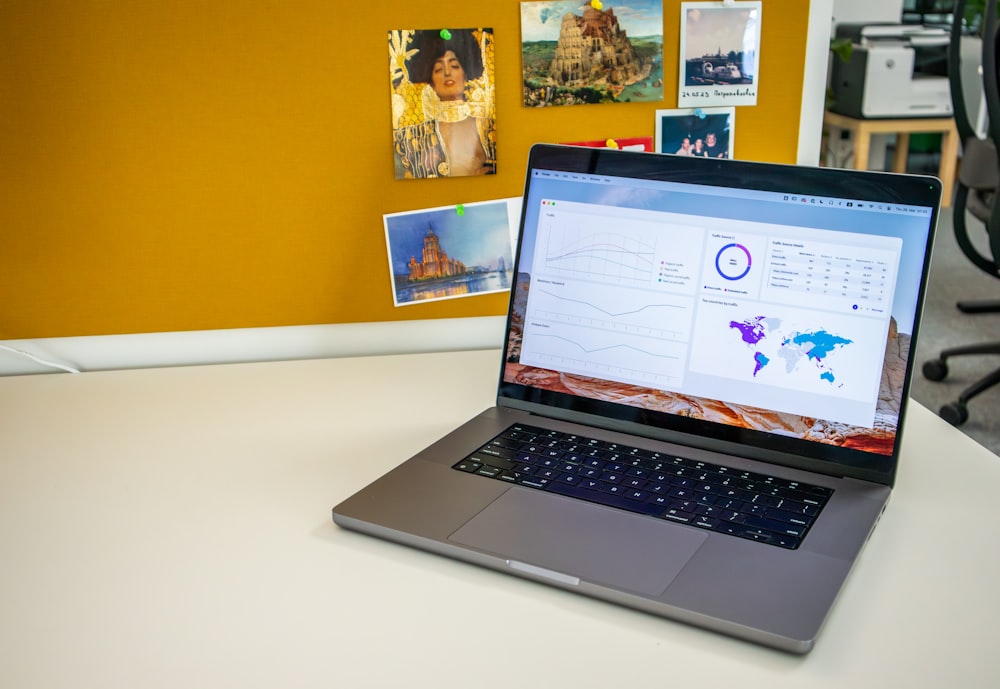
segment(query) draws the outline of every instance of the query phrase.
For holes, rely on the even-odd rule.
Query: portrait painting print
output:
[[[735,119],[735,107],[722,108],[657,110],[656,115],[656,133],[655,144],[657,152],[687,156],[713,158],[733,158]]]
[[[678,107],[738,106],[756,105],[759,85],[759,73],[761,14],[760,0],[752,2],[681,2],[681,27],[678,93]]]
[[[395,307],[504,291],[510,289],[513,267],[513,247],[520,215],[520,197],[509,199],[383,215]]]
[[[392,30],[388,32],[392,127],[396,179],[420,179],[486,175],[496,173],[496,134],[493,30],[489,28],[470,29]]]
[[[661,0],[634,0],[618,5],[609,0],[559,0],[521,3],[521,29],[524,106],[534,107],[623,102],[658,102],[663,100],[663,13]]]

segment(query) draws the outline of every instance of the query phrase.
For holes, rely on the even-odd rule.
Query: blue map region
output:
[[[764,316],[758,316],[742,321],[730,321],[729,327],[739,332],[742,341],[753,353],[753,375],[754,379],[777,358],[785,362],[785,373],[792,374],[803,360],[810,362],[819,373],[820,380],[832,385],[839,385],[836,374],[829,365],[828,357],[842,348],[851,345],[853,341],[830,332],[824,328],[810,331],[783,332],[783,319]]]
[[[797,334],[785,341],[785,343],[807,348],[806,354],[811,359],[821,360],[838,347],[852,343],[852,341],[829,333],[823,329],[817,332]]]
[[[753,374],[756,378],[757,373],[762,369],[769,363],[770,359],[762,353],[758,352],[753,356],[756,362],[756,366],[754,370]]]

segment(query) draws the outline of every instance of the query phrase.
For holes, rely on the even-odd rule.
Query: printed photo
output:
[[[681,2],[681,22],[679,90],[678,103],[679,107],[702,107],[724,105],[756,105],[757,98],[761,16],[761,1],[748,2]]]
[[[423,179],[494,174],[496,170],[496,135],[493,33],[489,28],[474,29],[394,30],[388,32],[390,82],[395,172],[396,179]]]
[[[508,290],[512,280],[514,248],[520,216],[520,198],[383,215],[395,306],[477,295]]]
[[[735,108],[721,108],[658,110],[656,114],[656,151],[671,154],[715,158],[733,158],[735,118]]]
[[[614,102],[658,102],[663,100],[663,20],[662,3],[658,0],[636,0],[617,6],[609,2],[576,0],[575,1],[521,2],[521,29],[524,100],[525,107],[540,107]]]

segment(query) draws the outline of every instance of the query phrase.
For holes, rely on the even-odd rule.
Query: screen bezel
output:
[[[890,485],[894,482],[914,364],[914,354],[941,197],[941,182],[934,177],[689,157],[544,144],[537,144],[530,151],[520,223],[523,231],[534,170],[544,170],[754,190],[929,207],[931,211],[910,344],[902,386],[894,448],[890,456],[848,448],[608,402],[505,381],[505,365],[501,366],[497,404],[557,418],[672,442],[676,442],[838,476],[848,476]],[[521,231],[518,242],[514,285],[507,316],[507,334],[512,330],[519,273],[530,272],[530,264],[522,270]],[[504,363],[511,356],[511,340],[504,342]]]

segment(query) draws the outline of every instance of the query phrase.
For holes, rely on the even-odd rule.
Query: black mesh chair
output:
[[[995,142],[1000,140],[1000,75],[996,58],[1000,47],[995,2],[990,1],[986,11],[982,59],[983,87],[989,123],[989,136],[984,139],[978,137],[971,123],[964,100],[960,67],[961,23],[967,1],[960,0],[956,3],[952,23],[949,56],[949,77],[956,124],[964,149],[957,182],[953,210],[953,223],[956,239],[961,250],[975,266],[1000,280],[1000,203],[996,202],[1000,181],[1000,163]],[[937,359],[927,361],[923,366],[923,374],[928,380],[939,381],[948,376],[948,359],[965,355],[1000,354],[1000,341],[951,348],[942,351]],[[1000,383],[1000,367],[964,390],[955,401],[940,407],[940,416],[953,425],[962,425],[968,418],[967,402],[984,391]],[[971,239],[966,219],[967,212],[982,224],[988,238],[988,252],[981,251]],[[1000,313],[1000,300],[976,302],[959,301],[956,306],[965,313]]]

